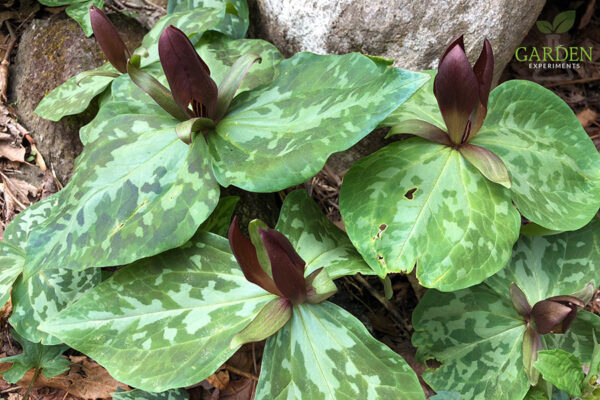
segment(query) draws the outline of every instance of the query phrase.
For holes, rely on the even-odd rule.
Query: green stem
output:
[[[384,293],[386,300],[390,300],[392,298],[393,294],[393,290],[391,282],[391,280],[387,274],[386,276],[382,281],[384,288]]]
[[[37,380],[41,371],[41,368],[36,368],[32,379],[28,386],[25,394],[23,398],[23,400],[29,400],[29,395],[31,390],[33,386]]]

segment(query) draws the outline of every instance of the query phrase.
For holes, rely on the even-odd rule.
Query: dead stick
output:
[[[238,375],[251,379],[255,381],[258,381],[258,377],[250,373],[241,370],[235,367],[231,366],[227,364],[223,364],[223,368]]]
[[[600,80],[600,77],[590,77],[588,78],[584,78],[578,79],[559,82],[552,83],[545,85],[546,88],[550,88],[565,85],[582,83],[586,83],[593,82],[593,81]]]
[[[374,288],[360,274],[357,274],[353,277],[366,288],[374,298],[380,302],[392,315],[398,322],[404,321],[402,317],[392,304]]]

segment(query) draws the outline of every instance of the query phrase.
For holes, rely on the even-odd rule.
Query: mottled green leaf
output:
[[[120,270],[58,315],[42,324],[41,329],[51,334],[100,363],[118,380],[141,389],[155,392],[195,384],[209,376],[236,351],[229,346],[233,336],[247,325],[253,318],[274,296],[246,280],[230,250],[226,239],[210,233],[197,234],[195,239],[182,247],[153,257],[141,260]]]
[[[305,190],[297,190],[287,195],[281,210],[278,222],[275,228],[288,238],[298,253],[306,263],[305,276],[319,268],[325,267],[329,276],[334,279],[347,275],[352,275],[357,273],[366,274],[372,274],[372,271],[356,251],[346,235],[342,231],[329,221],[316,204],[308,195]]]
[[[441,392],[437,392],[437,394],[429,398],[431,400],[462,400],[462,396],[458,392],[450,391],[439,391]]]
[[[249,92],[242,93],[234,99],[225,118],[217,125],[216,134],[209,134],[208,139],[212,155],[216,161],[213,165],[216,177],[222,185],[227,186],[231,184],[247,190],[262,192],[279,190],[305,181],[321,169],[330,154],[347,149],[375,128],[377,124],[425,82],[422,74],[380,66],[361,54],[333,55],[325,56],[308,53],[300,53],[281,62],[279,74],[271,84]]]
[[[72,18],[80,25],[86,35],[89,36],[93,33],[92,30],[89,15],[89,8],[93,5],[99,8],[102,8],[104,4],[104,0],[37,0],[42,4],[51,7],[55,7],[68,5],[65,11]]]
[[[37,329],[38,325],[56,314],[79,298],[88,290],[100,283],[101,279],[101,273],[99,269],[90,269],[82,271],[76,271],[60,268],[39,271],[28,279],[19,278],[14,285],[12,293],[13,310],[9,322],[20,335],[33,342],[41,342],[46,345],[52,345],[61,344],[59,340]]]
[[[54,89],[44,97],[35,109],[35,113],[41,117],[53,121],[57,121],[67,115],[77,114],[85,110],[88,106],[92,99],[105,90],[115,78],[108,76],[88,76],[84,79],[80,79],[82,74],[90,75],[90,71],[85,71],[69,79],[64,83]],[[104,65],[91,71],[110,72],[119,73],[110,63],[105,63]]]
[[[218,202],[219,188],[212,175],[205,142],[201,137],[188,146],[181,142],[174,131],[173,119],[164,112],[143,116],[136,115],[129,120],[121,120],[129,123],[129,129],[122,124],[110,133],[87,144],[81,156],[77,159],[75,171],[68,185],[58,193],[23,212],[27,213],[46,203],[52,204],[52,213],[30,233],[27,244],[28,258],[25,274],[26,279],[40,269],[55,267],[56,260],[60,260],[62,268],[81,270],[89,268],[125,264],[179,246],[187,241],[210,214]],[[123,103],[125,114],[129,107]],[[158,124],[156,129],[145,129]],[[123,129],[124,135],[119,134],[118,129]]]
[[[130,391],[119,391],[112,394],[112,399],[115,400],[189,400],[189,395],[185,389],[175,389],[162,392],[158,393],[152,393],[143,391],[139,389],[135,389]]]
[[[0,242],[0,308],[5,305],[9,298],[11,290],[11,288],[19,275],[23,272],[25,260],[25,254],[21,249],[6,242]]]
[[[600,206],[600,155],[568,105],[552,92],[532,82],[513,80],[504,83],[492,91],[489,100],[488,114],[481,129],[471,143],[488,149],[501,158],[508,169],[512,181],[511,196],[522,214],[529,219],[547,228],[560,231],[577,229],[589,222]],[[421,119],[445,130],[445,125],[433,93],[433,79],[436,71],[425,71],[433,78],[382,122],[381,126],[393,126],[407,120]]]
[[[565,391],[573,396],[581,396],[582,393],[581,388],[585,375],[583,371],[581,362],[573,355],[560,349],[553,350],[543,350],[538,352],[538,359],[535,363],[535,368],[540,371],[546,381],[551,383],[559,389]]]
[[[143,38],[141,47],[134,52],[142,57],[141,65],[146,66],[159,61],[158,50],[158,40],[164,29],[168,26],[172,25],[183,31],[186,35],[194,40],[195,36],[201,36],[206,30],[218,30],[226,14],[225,10],[226,6],[224,1],[204,1],[201,7],[189,10],[168,14],[158,20],[151,30]]]
[[[357,162],[345,176],[340,195],[340,209],[350,239],[375,273],[382,277],[391,272],[410,272],[417,262],[417,276],[422,285],[446,291],[459,289],[479,283],[502,268],[509,259],[512,247],[518,236],[520,221],[519,213],[511,204],[509,191],[485,178],[455,150],[420,138],[412,138],[391,145]]]
[[[426,399],[415,373],[401,357],[386,346],[372,337],[360,321],[344,310],[334,304],[326,302],[316,305],[305,304],[294,307],[292,319],[285,327],[274,336],[268,339],[264,352],[260,378],[256,393],[256,400],[295,399],[328,400],[345,399]]]
[[[446,127],[436,99],[433,95],[433,86],[434,78],[437,72],[432,70],[420,71],[428,76],[428,80],[411,96],[399,107],[390,114],[385,120],[381,122],[380,126],[393,126],[402,122],[415,119],[425,121],[445,131]]]
[[[516,243],[510,263],[496,274],[479,285],[451,293],[445,293],[434,290],[428,291],[418,305],[413,314],[414,337],[413,344],[418,347],[418,356],[425,359],[434,358],[441,362],[441,368],[425,372],[424,379],[435,390],[451,390],[460,392],[465,398],[492,400],[498,399],[515,400],[522,399],[529,390],[529,382],[523,365],[522,346],[526,323],[513,307],[509,292],[511,283],[516,283],[526,295],[530,304],[554,295],[569,294],[581,289],[589,282],[598,279],[597,271],[600,266],[600,219],[596,218],[584,230],[543,237],[523,237]],[[600,330],[600,317],[585,311],[580,311],[568,332],[562,335],[544,335],[543,340],[546,349],[560,348],[573,354],[585,363],[589,361],[593,347],[592,328],[598,334]]]
[[[200,231],[211,232],[221,236],[226,237],[236,205],[240,199],[238,196],[226,196],[219,199],[219,201],[215,209],[204,223],[203,222],[199,229]]]
[[[169,14],[188,11],[204,7],[216,7],[224,5],[226,12],[222,23],[216,30],[224,33],[233,38],[244,38],[249,24],[249,12],[246,0],[170,0],[168,6],[167,10]]]
[[[259,55],[261,59],[261,63],[254,63],[237,91],[237,94],[270,83],[277,75],[280,63],[283,59],[283,57],[276,47],[266,41],[255,39],[231,40],[227,36],[214,32],[206,32],[195,46],[199,54],[209,67],[211,72],[211,77],[216,83],[220,85],[232,66],[238,58],[250,53]]]
[[[89,11],[91,6],[93,5],[101,9],[104,4],[104,0],[87,0],[89,1],[78,2],[71,5],[67,7],[65,11],[67,15],[73,19],[80,25],[86,36],[91,36],[93,32],[90,19]]]
[[[545,34],[551,34],[553,29],[552,24],[548,21],[544,21],[537,21],[536,24],[537,27],[540,31],[541,32]]]
[[[600,155],[568,105],[552,92],[532,82],[515,80],[506,82],[495,89],[490,94],[488,114],[480,131],[472,142],[492,151],[502,159],[509,171],[512,182],[512,198],[522,214],[533,222],[553,230],[575,230],[587,224],[597,212],[600,205]]]
[[[26,372],[32,368],[41,369],[41,374],[49,379],[69,369],[70,362],[60,356],[69,348],[63,345],[53,346],[47,346],[37,343],[30,342],[20,336],[12,330],[11,334],[12,338],[19,342],[23,350],[21,354],[9,357],[0,358],[0,363],[8,362],[13,363],[12,367],[3,373],[3,378],[8,382],[13,384],[22,379]]]

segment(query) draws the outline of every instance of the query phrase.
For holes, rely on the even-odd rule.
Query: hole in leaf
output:
[[[407,191],[404,195],[407,199],[412,200],[414,199],[414,194],[417,190],[417,188],[416,187]]]
[[[382,224],[379,226],[379,230],[378,233],[374,236],[372,240],[382,239],[381,238],[381,236],[383,232],[387,229],[387,225],[386,224]]]

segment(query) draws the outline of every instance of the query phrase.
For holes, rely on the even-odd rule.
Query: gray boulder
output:
[[[452,38],[465,33],[465,44],[470,57],[474,61],[480,52],[483,38],[487,37],[491,41],[496,57],[496,79],[512,57],[516,48],[534,23],[545,4],[545,0],[458,0],[452,1],[434,0],[250,0],[254,35],[271,41],[286,55],[301,51],[338,54],[355,51],[395,59],[395,66],[413,70],[435,69],[442,51]]]

